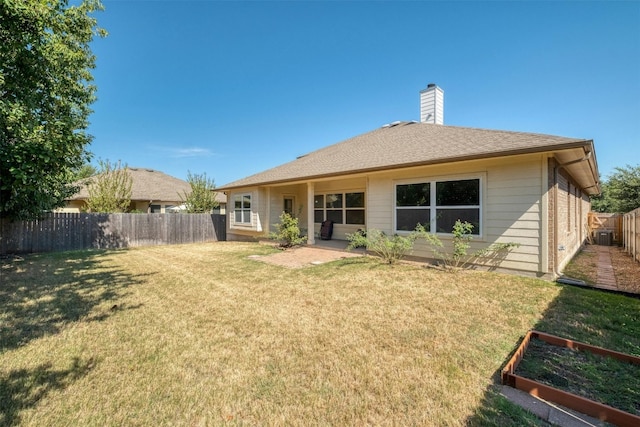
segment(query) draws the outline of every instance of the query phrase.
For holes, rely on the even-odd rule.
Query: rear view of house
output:
[[[444,92],[437,85],[431,84],[420,93],[421,121],[392,122],[366,133],[326,147],[279,166],[222,186],[217,190],[225,192],[229,201],[227,236],[228,240],[250,240],[259,238],[271,231],[283,210],[298,215],[300,223],[308,232],[308,244],[314,245],[324,219],[334,222],[333,238],[342,239],[359,229],[379,229],[388,234],[407,234],[420,222],[446,242],[457,219],[474,224],[472,249],[479,249],[494,243],[518,242],[519,247],[511,251],[502,259],[493,262],[492,267],[545,277],[556,276],[586,240],[587,217],[590,207],[589,196],[600,192],[593,140],[530,133],[458,127],[444,125]],[[433,253],[425,242],[417,242],[412,256],[431,258]]]

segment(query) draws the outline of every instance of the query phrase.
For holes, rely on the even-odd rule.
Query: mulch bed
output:
[[[629,292],[640,293],[640,263],[634,261],[632,257],[621,248],[617,247],[610,247],[610,253],[613,267],[618,287],[622,290]]]

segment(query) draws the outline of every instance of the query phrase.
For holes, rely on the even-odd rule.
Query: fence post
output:
[[[635,261],[640,262],[640,208],[639,208],[625,214],[624,213],[623,230],[624,250],[632,256]]]

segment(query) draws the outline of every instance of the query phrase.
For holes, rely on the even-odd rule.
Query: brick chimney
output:
[[[434,124],[438,124],[442,125],[444,122],[443,118],[444,116],[444,91],[439,87],[436,84],[430,83],[425,90],[420,91],[420,122]]]

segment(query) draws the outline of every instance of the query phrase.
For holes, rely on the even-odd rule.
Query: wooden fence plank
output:
[[[640,208],[639,208],[625,214],[624,213],[623,230],[623,246],[626,252],[630,254],[636,261],[640,262]]]
[[[88,249],[110,249],[140,246],[191,243],[226,240],[226,219],[224,215],[209,214],[120,214],[83,213],[46,213],[41,219],[30,221],[10,221],[0,218],[0,254],[62,251]]]

